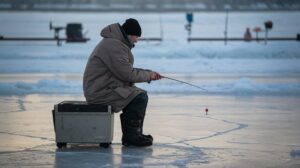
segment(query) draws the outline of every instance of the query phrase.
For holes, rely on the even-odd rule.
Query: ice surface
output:
[[[217,167],[221,166],[236,167],[296,167],[300,164],[299,155],[299,118],[298,105],[299,97],[279,97],[261,96],[238,98],[214,95],[209,96],[169,95],[163,95],[149,94],[149,105],[145,122],[144,133],[151,133],[154,137],[154,145],[146,148],[122,147],[121,142],[121,131],[119,117],[115,114],[115,126],[113,144],[109,149],[99,148],[98,144],[69,144],[67,148],[61,149],[56,149],[51,111],[55,103],[64,100],[83,100],[82,95],[69,95],[65,94],[55,95],[30,95],[24,96],[0,96],[0,109],[0,137],[1,141],[0,150],[0,167],[116,167]],[[209,106],[209,113],[205,116],[204,107]]]

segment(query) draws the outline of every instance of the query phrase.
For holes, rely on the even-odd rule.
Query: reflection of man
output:
[[[143,125],[148,99],[147,92],[135,86],[134,83],[141,82],[149,82],[152,80],[162,79],[159,73],[149,70],[134,68],[133,66],[134,58],[131,52],[131,50],[141,35],[141,28],[137,20],[128,18],[122,26],[117,23],[109,25],[101,31],[102,40],[96,47],[90,56],[85,69],[83,81],[83,86],[84,94],[88,103],[93,104],[97,104],[112,105],[114,112],[124,111],[120,116],[123,134],[122,139],[122,144],[126,146],[132,145],[137,146],[151,146],[154,138],[150,135],[143,135]]]
[[[146,163],[144,163],[144,160],[152,156],[153,150],[152,148],[132,148],[122,147],[121,150],[121,165],[125,165],[128,167],[147,167]]]

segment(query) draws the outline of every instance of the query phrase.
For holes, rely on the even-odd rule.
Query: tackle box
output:
[[[57,147],[60,148],[65,147],[69,143],[99,143],[100,146],[107,148],[111,143],[113,139],[114,119],[114,114],[110,105],[88,104],[84,101],[64,101],[54,106],[54,110],[52,111],[56,143]]]

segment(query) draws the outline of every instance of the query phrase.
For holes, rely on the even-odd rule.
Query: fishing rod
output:
[[[189,85],[200,89],[208,92],[209,91],[199,86],[186,82],[172,78],[164,76],[160,76],[163,78],[164,78],[175,81]]]

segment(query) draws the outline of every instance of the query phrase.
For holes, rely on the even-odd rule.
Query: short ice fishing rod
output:
[[[164,76],[160,76],[163,78],[164,78],[175,81],[189,85],[200,89],[208,92],[209,91],[199,86],[186,82],[172,78]]]

